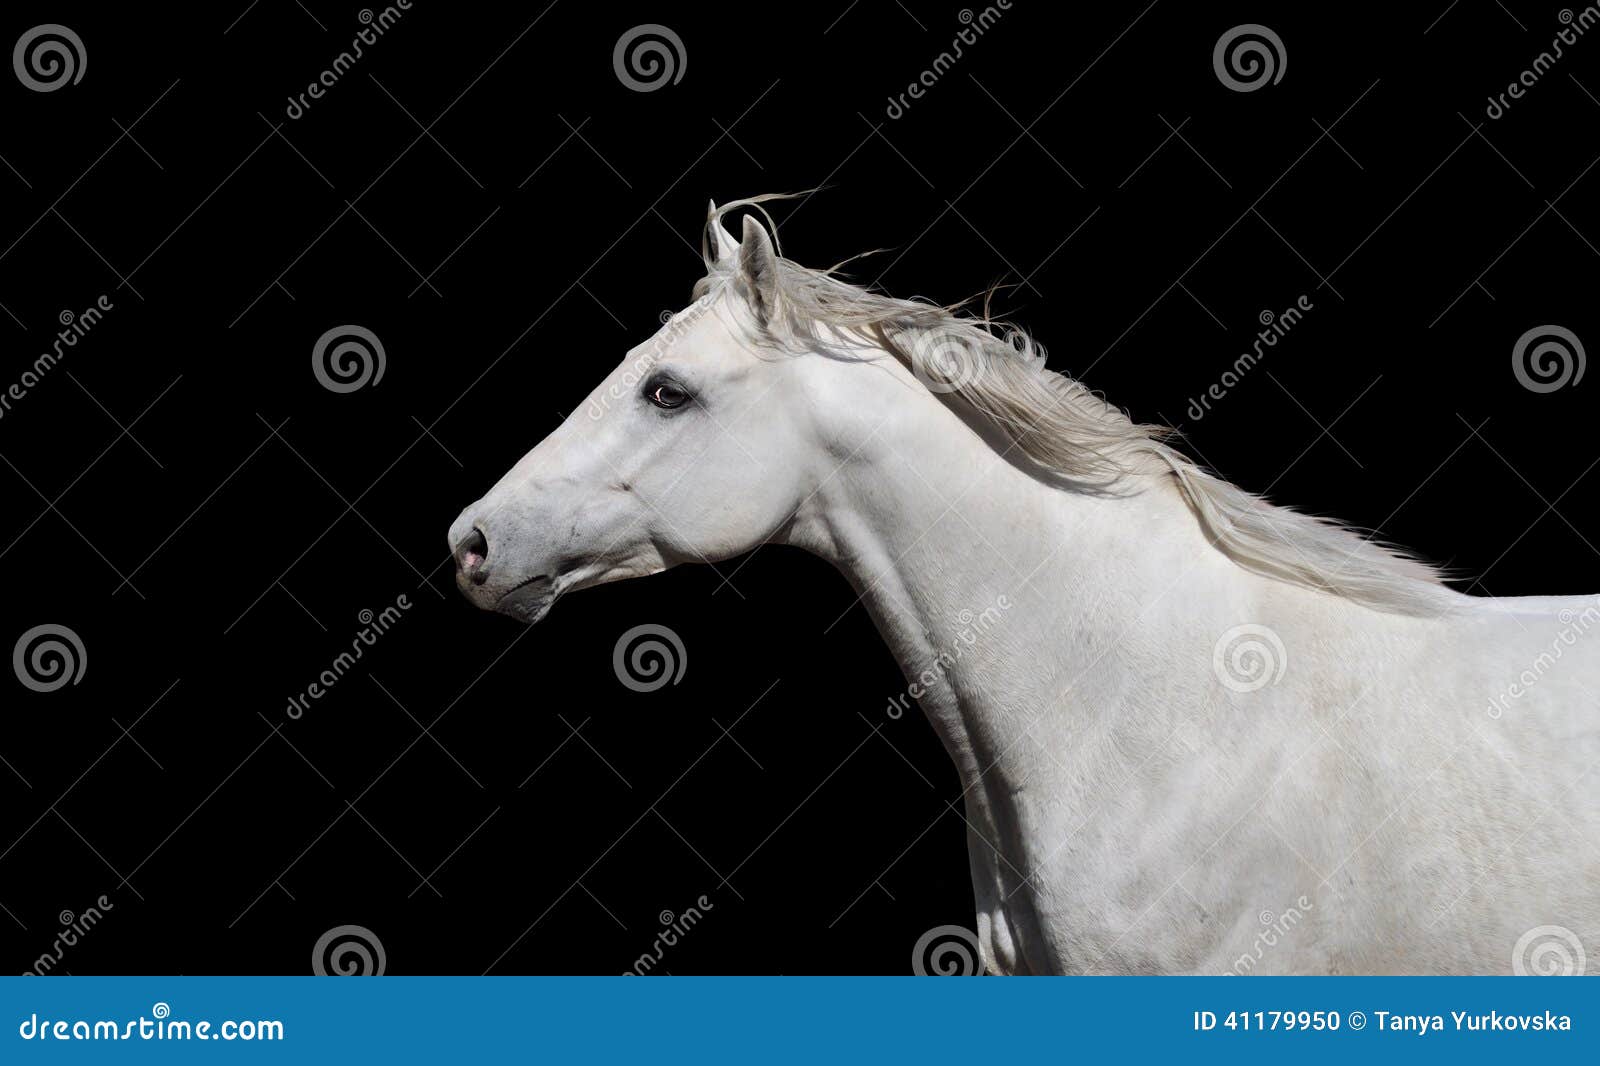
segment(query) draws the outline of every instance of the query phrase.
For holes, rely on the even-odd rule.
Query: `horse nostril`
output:
[[[486,579],[487,575],[485,566],[488,549],[487,541],[482,531],[474,527],[463,541],[456,547],[455,556],[458,568],[476,584],[482,584]]]

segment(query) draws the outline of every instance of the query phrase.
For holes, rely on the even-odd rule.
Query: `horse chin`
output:
[[[494,610],[529,625],[539,622],[547,615],[558,597],[550,580],[546,578],[539,578],[508,593],[493,605]]]

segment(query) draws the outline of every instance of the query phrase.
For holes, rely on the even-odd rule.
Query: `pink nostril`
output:
[[[486,537],[479,529],[473,528],[468,535],[456,548],[455,557],[460,571],[467,576],[476,584],[482,584],[488,578],[484,567],[488,549]]]

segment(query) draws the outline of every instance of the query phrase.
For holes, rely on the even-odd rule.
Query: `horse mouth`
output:
[[[530,625],[542,620],[549,611],[557,597],[552,579],[547,575],[540,574],[526,579],[505,592],[492,605],[493,610],[510,616]]]

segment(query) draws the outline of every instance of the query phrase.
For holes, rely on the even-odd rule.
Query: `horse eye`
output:
[[[681,388],[668,382],[664,382],[655,385],[649,389],[647,395],[650,401],[657,406],[664,409],[674,409],[680,407],[690,399],[689,394]]]

